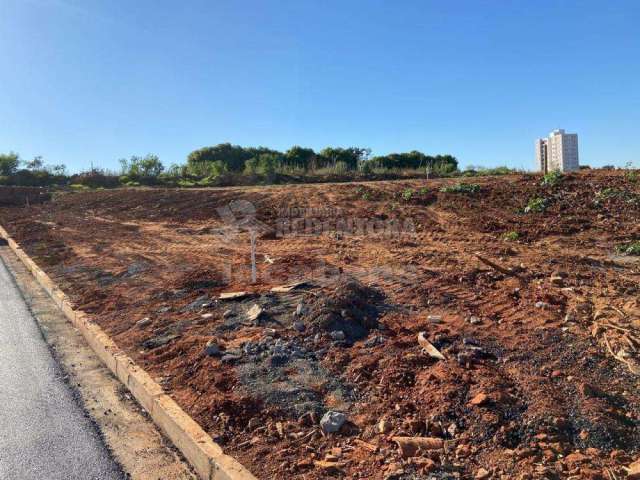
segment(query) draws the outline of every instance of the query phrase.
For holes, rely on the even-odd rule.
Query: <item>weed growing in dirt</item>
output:
[[[530,199],[527,205],[524,210],[524,213],[541,213],[545,211],[548,207],[548,200],[544,198],[539,197],[535,197]]]
[[[594,204],[599,205],[607,200],[614,199],[621,199],[627,203],[636,206],[640,205],[640,195],[631,192],[610,187],[608,187],[603,189],[596,192],[595,197]]]
[[[446,193],[452,193],[473,194],[480,192],[480,185],[476,184],[459,183],[455,185],[442,187],[439,192]]]
[[[408,201],[410,201],[414,194],[414,190],[410,188],[406,188],[402,193],[402,196],[403,200]]]
[[[364,201],[368,201],[372,200],[372,195],[370,191],[361,186],[358,186],[355,191],[356,195],[362,199]]]
[[[636,256],[640,256],[640,240],[637,240],[624,245],[620,245],[616,248],[617,252],[623,254]]]
[[[87,191],[91,190],[91,188],[85,185],[79,184],[72,184],[68,187],[73,191]]]
[[[520,237],[519,233],[515,231],[511,231],[503,234],[503,239],[507,241],[517,241]]]
[[[560,183],[563,179],[563,174],[560,172],[556,171],[552,171],[544,175],[541,184],[544,186],[554,186]]]

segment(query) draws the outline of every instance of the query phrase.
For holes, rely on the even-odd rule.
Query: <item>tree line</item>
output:
[[[272,182],[279,175],[311,176],[383,173],[413,170],[425,173],[448,174],[458,170],[458,160],[452,155],[429,155],[416,151],[371,157],[371,149],[358,147],[327,147],[317,152],[311,148],[294,146],[283,152],[265,147],[244,147],[227,143],[200,148],[188,154],[185,164],[165,166],[157,155],[151,154],[120,159],[120,172],[96,168],[78,174],[67,175],[65,165],[46,165],[41,156],[25,162],[16,153],[0,154],[0,184],[27,185],[42,185],[75,183],[111,187],[121,185],[152,184],[184,184],[195,183],[206,184],[222,177],[256,176]]]
[[[416,151],[371,157],[371,150],[367,148],[355,147],[342,148],[338,147],[328,147],[317,152],[310,148],[294,146],[284,152],[262,147],[245,147],[225,143],[219,145],[201,148],[190,153],[187,158],[187,168],[191,173],[204,175],[225,172],[246,172],[250,173],[263,172],[280,169],[292,171],[296,170],[306,172],[327,169],[334,169],[339,172],[360,170],[369,171],[376,169],[396,170],[439,168],[454,172],[458,167],[458,160],[453,155],[440,155],[432,156]]]

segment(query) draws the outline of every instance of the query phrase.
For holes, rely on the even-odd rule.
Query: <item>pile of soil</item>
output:
[[[321,331],[328,332],[337,332],[342,331],[349,340],[359,340],[367,336],[369,331],[378,327],[379,308],[384,300],[384,296],[380,291],[364,285],[355,278],[340,279],[335,287],[330,290],[311,296],[306,310],[302,317],[306,323]]]

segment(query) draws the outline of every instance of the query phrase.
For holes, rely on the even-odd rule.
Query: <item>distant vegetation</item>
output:
[[[97,168],[69,176],[64,165],[46,165],[41,156],[29,161],[22,160],[17,153],[0,154],[0,185],[45,186],[54,185],[69,186],[76,190],[91,188],[112,188],[120,186],[141,186],[196,187],[295,182],[294,183],[423,177],[440,177],[492,175],[501,175],[518,172],[506,167],[490,169],[472,166],[460,172],[457,158],[451,155],[428,155],[418,151],[372,156],[370,149],[358,147],[327,147],[317,152],[310,148],[295,146],[283,152],[265,147],[245,147],[225,143],[195,150],[188,155],[184,164],[165,166],[157,155],[135,156],[120,160],[120,171],[113,171]]]

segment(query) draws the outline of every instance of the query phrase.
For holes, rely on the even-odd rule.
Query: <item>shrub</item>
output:
[[[445,186],[440,189],[440,192],[445,193],[452,193],[473,194],[478,193],[481,189],[480,185],[476,184],[459,183],[451,186]]]
[[[620,253],[628,255],[640,256],[640,241],[634,241],[627,244],[618,246],[616,250]]]
[[[4,176],[9,177],[15,174],[21,162],[20,158],[18,154],[13,152],[11,152],[4,154],[0,154],[0,175]]]
[[[558,171],[553,171],[544,175],[541,184],[544,186],[554,186],[558,184],[562,181],[563,177],[562,173]]]
[[[503,234],[503,239],[507,241],[517,241],[520,237],[518,232],[514,231],[510,231]]]
[[[544,198],[539,197],[535,197],[530,199],[527,205],[524,210],[525,213],[541,213],[545,211],[548,207],[548,200]]]
[[[101,187],[106,188],[114,188],[120,186],[120,181],[119,177],[107,171],[94,169],[94,170],[71,176],[70,182],[73,184],[84,185],[91,188],[97,188]]]

